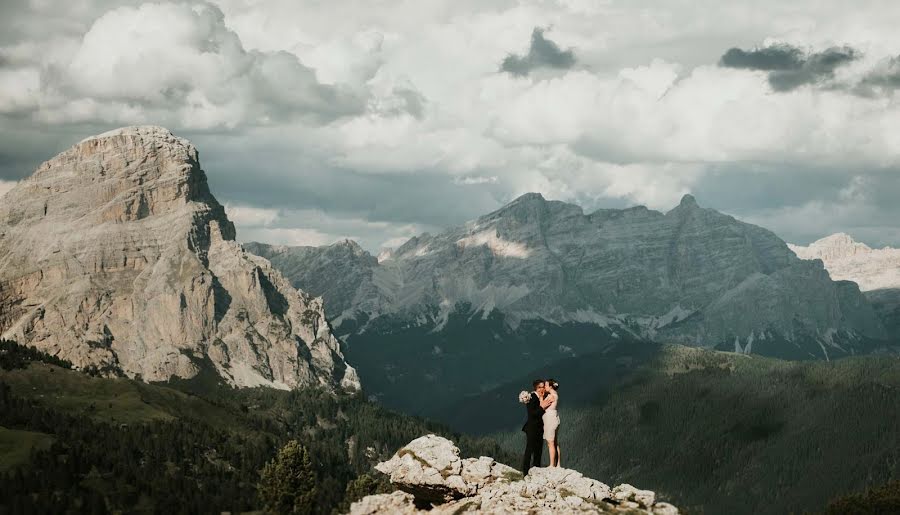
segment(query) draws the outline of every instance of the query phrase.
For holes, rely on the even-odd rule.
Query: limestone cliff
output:
[[[0,199],[0,335],[72,361],[76,366],[155,381],[196,376],[204,364],[210,366],[228,382],[238,386],[266,385],[283,388],[311,385],[359,388],[355,370],[348,366],[326,320],[321,300],[295,290],[267,260],[248,253],[234,240],[235,232],[221,205],[211,194],[194,145],[160,127],[127,127],[89,138],[41,165],[36,172]]]

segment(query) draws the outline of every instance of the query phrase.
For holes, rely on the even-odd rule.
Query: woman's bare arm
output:
[[[545,409],[552,404],[556,397],[555,393],[548,395],[541,401],[541,408]]]

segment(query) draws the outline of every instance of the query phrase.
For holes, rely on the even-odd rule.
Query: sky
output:
[[[579,204],[587,211],[641,205],[667,212],[688,192],[701,204],[770,229],[787,241],[804,244],[840,230],[872,246],[900,246],[900,23],[900,5],[894,1],[773,0],[723,2],[719,0],[397,0],[224,0],[217,2],[161,2],[86,0],[4,0],[0,6],[0,195],[31,174],[39,164],[87,136],[125,125],[161,125],[196,144],[213,192],[224,204],[241,240],[296,245],[323,245],[351,237],[373,252],[398,245],[413,235],[457,225],[489,212],[527,192]]]

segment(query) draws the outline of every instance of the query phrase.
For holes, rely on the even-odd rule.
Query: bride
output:
[[[545,411],[543,418],[544,438],[547,442],[549,451],[550,467],[560,467],[560,448],[558,442],[558,431],[560,423],[560,419],[557,411],[557,407],[559,398],[558,394],[559,384],[553,379],[549,379],[545,382],[546,394],[541,402],[541,406]]]

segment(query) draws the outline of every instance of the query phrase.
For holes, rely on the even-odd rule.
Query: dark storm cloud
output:
[[[896,168],[864,168],[853,170],[853,175],[848,175],[847,168],[777,163],[736,163],[717,163],[690,189],[700,204],[764,226],[788,242],[806,244],[833,233],[843,231],[870,245],[878,246],[889,244],[896,246],[897,236],[896,221],[900,216],[900,205],[895,201],[900,194],[900,171]],[[819,205],[819,210],[804,211],[804,206]]]
[[[532,33],[530,46],[528,54],[524,56],[513,54],[508,55],[501,64],[500,70],[516,76],[526,76],[533,70],[539,68],[570,69],[575,63],[576,59],[572,48],[563,50],[554,42],[544,37],[544,29],[535,28]]]
[[[773,46],[746,51],[738,48],[731,48],[720,58],[719,65],[723,67],[768,71],[768,81],[773,90],[780,92],[789,91],[808,84],[822,84],[833,78],[836,69],[853,61],[859,57],[859,53],[850,47],[832,47],[820,52],[805,53],[798,48],[790,45],[775,45]]]
[[[450,175],[435,173],[372,173],[331,166],[316,159],[293,153],[283,156],[269,155],[263,161],[258,158],[261,152],[252,142],[240,149],[218,141],[216,136],[186,134],[201,151],[201,159],[213,192],[220,200],[267,208],[294,209],[318,209],[328,213],[364,218],[369,221],[402,224],[416,223],[443,227],[456,225],[491,211],[500,205],[493,193],[500,187],[492,185],[469,186],[455,183]]]
[[[796,70],[801,68],[804,62],[803,54],[798,48],[787,45],[778,45],[749,51],[737,48],[731,48],[720,58],[720,65],[726,67],[771,71],[778,70]]]
[[[865,96],[872,96],[878,91],[887,93],[891,93],[895,90],[900,89],[900,56],[889,58],[879,66],[869,72],[864,76],[855,90],[855,92]]]
[[[805,167],[797,164],[736,162],[711,164],[700,182],[692,187],[692,192],[699,199],[705,199],[709,207],[740,212],[750,212],[757,209],[771,209],[786,206],[800,205],[818,199],[828,198],[830,202],[836,199],[837,192],[846,187],[848,178],[846,169],[826,169],[816,166]]]

